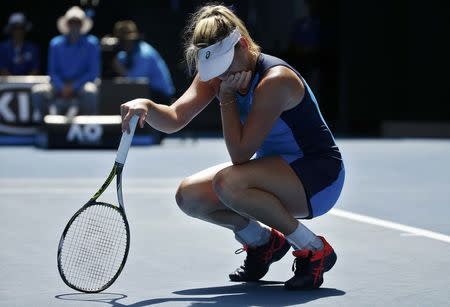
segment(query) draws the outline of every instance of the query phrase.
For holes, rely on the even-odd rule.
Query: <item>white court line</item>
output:
[[[0,185],[12,185],[31,184],[35,185],[46,184],[82,184],[103,183],[106,178],[106,172],[104,177],[87,177],[89,178],[79,177],[56,178],[46,177],[40,177],[32,178],[34,177],[22,178],[0,178]],[[182,177],[167,177],[163,178],[155,177],[133,177],[131,178],[125,178],[123,181],[127,183],[148,184],[156,183],[167,184],[179,182],[184,178]]]
[[[97,188],[81,187],[47,188],[39,188],[29,187],[19,188],[13,187],[15,188],[0,188],[0,195],[20,195],[43,194],[63,194],[94,193]],[[128,188],[123,186],[123,193],[144,194],[162,194],[175,193],[177,187],[169,188],[158,188],[144,187],[140,188],[132,187]],[[111,189],[104,192],[107,193],[115,192],[115,187],[113,183]]]
[[[450,236],[443,234],[434,232],[424,229],[409,226],[397,223],[391,222],[386,220],[375,218],[368,216],[354,213],[338,209],[332,209],[329,213],[333,215],[355,221],[378,226],[390,229],[398,230],[413,235],[421,236],[440,241],[450,243]]]
[[[29,184],[33,183],[48,184],[65,184],[69,183],[74,184],[88,184],[93,181],[102,182],[105,178],[65,178],[61,180],[61,178],[37,178],[25,180],[22,178],[0,180],[0,186],[2,182],[6,187],[0,188],[0,195],[19,195],[42,194],[92,193],[95,189],[91,187],[43,187],[8,187],[7,184]],[[393,222],[347,211],[338,209],[332,209],[329,213],[335,216],[363,223],[396,230],[413,235],[425,237],[443,242],[450,243],[450,236],[440,233]],[[152,184],[161,183],[177,182],[182,178],[166,178],[162,179],[154,178],[132,178],[134,184],[140,183],[147,186],[139,187],[134,186],[124,187],[124,193],[145,194],[158,194],[175,193],[177,185],[171,188],[150,187]]]

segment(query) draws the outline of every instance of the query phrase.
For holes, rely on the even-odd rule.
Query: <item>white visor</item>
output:
[[[198,53],[198,69],[201,82],[202,81],[207,81],[211,79],[221,75],[228,69],[232,62],[234,55],[234,47],[241,37],[240,31],[236,27],[227,37],[220,41],[216,43],[205,48],[200,49]]]

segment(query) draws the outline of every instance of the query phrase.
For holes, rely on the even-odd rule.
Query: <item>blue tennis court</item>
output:
[[[178,184],[182,178],[209,166],[227,161],[227,153],[223,140],[216,138],[192,139],[168,138],[159,146],[131,148],[123,174],[124,198],[131,230],[131,246],[127,264],[116,282],[103,293],[86,295],[73,291],[60,280],[56,265],[57,243],[68,218],[102,185],[115,157],[115,150],[88,151],[78,150],[47,151],[26,147],[2,147],[0,151],[1,166],[0,171],[0,244],[0,306],[205,306],[293,306],[305,304],[316,306],[448,306],[450,299],[450,142],[446,140],[395,139],[387,140],[355,139],[337,139],[346,163],[347,176],[343,194],[333,212],[304,223],[316,233],[326,235],[338,255],[336,266],[325,275],[325,282],[319,290],[296,292],[284,291],[283,282],[291,277],[292,254],[273,265],[261,283],[231,283],[227,274],[241,264],[244,256],[233,254],[239,246],[230,231],[188,217],[178,209],[174,197]],[[114,188],[102,196],[107,200],[115,202]]]

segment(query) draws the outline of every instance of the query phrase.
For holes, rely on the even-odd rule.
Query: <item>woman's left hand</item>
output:
[[[241,90],[245,90],[248,86],[251,79],[252,73],[251,71],[244,71],[233,74],[230,74],[226,79],[221,82],[219,92],[219,101],[225,101],[228,99],[234,99],[236,91]]]

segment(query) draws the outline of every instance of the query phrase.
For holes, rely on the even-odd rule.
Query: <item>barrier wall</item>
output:
[[[36,84],[49,82],[49,76],[13,76],[0,78],[0,145],[35,145],[46,148],[116,148],[121,135],[119,110],[121,103],[136,97],[150,97],[149,87],[146,80],[135,80],[131,81],[126,79],[108,80],[102,82],[99,86],[99,112],[102,116],[86,116],[76,117],[71,120],[62,116],[49,116],[44,119],[33,107],[31,99],[31,89]],[[134,144],[159,144],[163,135],[146,124],[145,129],[137,129]]]

